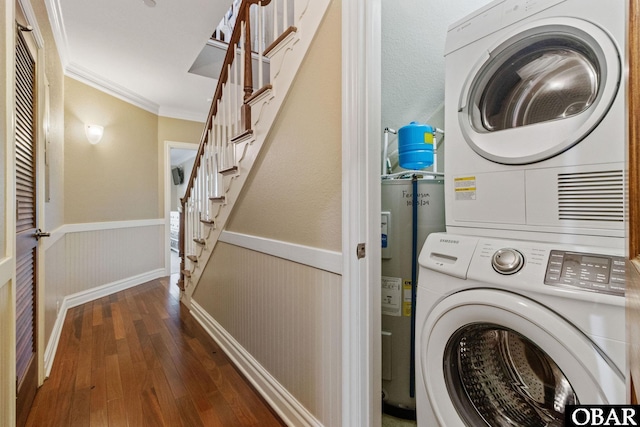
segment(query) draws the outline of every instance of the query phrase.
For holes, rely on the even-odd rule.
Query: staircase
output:
[[[213,252],[221,232],[224,228],[282,104],[331,0],[236,0],[212,37],[223,41],[229,45],[200,143],[198,152],[185,194],[181,201],[179,252],[181,260],[179,286],[182,292],[182,302],[188,307],[203,270]],[[230,22],[234,29],[229,36]]]

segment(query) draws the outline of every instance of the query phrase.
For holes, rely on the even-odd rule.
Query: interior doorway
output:
[[[178,274],[180,262],[178,255],[178,238],[180,205],[180,198],[184,197],[184,193],[194,164],[198,148],[198,144],[181,142],[165,141],[164,177],[165,233],[165,265],[166,275]]]

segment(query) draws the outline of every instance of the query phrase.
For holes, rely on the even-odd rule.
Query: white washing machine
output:
[[[625,80],[624,75],[626,4],[624,0],[498,0],[450,26],[446,40],[445,125],[445,187],[447,230],[454,233],[622,247],[624,239]]]
[[[418,427],[545,426],[563,426],[565,406],[573,404],[622,404],[626,402],[625,355],[624,259],[616,249],[466,236],[432,232],[427,239],[419,256],[420,266],[416,307],[416,402]]]

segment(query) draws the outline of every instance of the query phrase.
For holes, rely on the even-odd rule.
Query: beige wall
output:
[[[340,2],[333,2],[300,70],[288,96],[246,184],[245,189],[235,207],[227,226],[227,230],[341,252],[341,37]]]
[[[163,216],[159,206],[158,161],[158,116],[73,79],[66,77],[65,85],[65,224],[159,218]],[[104,125],[104,135],[100,144],[90,145],[84,134],[84,123]]]

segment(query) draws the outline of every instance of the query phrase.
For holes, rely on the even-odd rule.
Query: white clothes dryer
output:
[[[563,426],[565,405],[577,404],[624,404],[626,398],[625,377],[625,355],[624,258],[614,249],[433,233],[427,238],[419,257],[420,266],[416,306],[416,402],[418,427],[545,426]]]
[[[623,72],[625,48],[626,10],[625,0],[498,0],[450,26],[446,40],[445,125],[445,189],[447,230],[455,233],[571,243],[593,243],[622,248],[624,237],[625,81]]]

